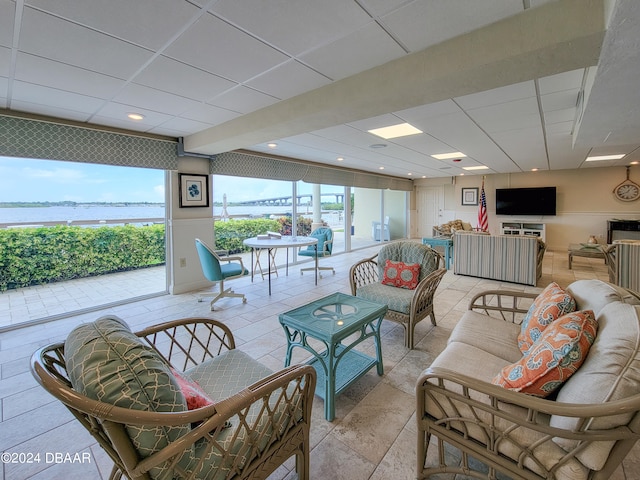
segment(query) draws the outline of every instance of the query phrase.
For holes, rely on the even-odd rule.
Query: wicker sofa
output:
[[[545,243],[537,237],[527,236],[501,235],[486,235],[471,233],[456,233],[453,238],[454,260],[454,273],[458,274],[535,286],[542,275],[542,263],[546,247]]]
[[[275,373],[236,348],[231,331],[223,324],[212,319],[190,318],[163,323],[135,333],[118,317],[108,316],[75,328],[64,342],[43,347],[33,354],[31,367],[33,375],[42,386],[64,404],[91,434],[115,463],[110,478],[149,479],[265,479],[287,459],[295,454],[298,479],[309,479],[309,431],[316,376],[315,370],[309,366],[292,366]]]
[[[440,473],[458,473],[480,478],[495,479],[498,472],[515,479],[540,479],[565,480],[609,479],[640,436],[640,300],[637,294],[598,280],[578,280],[565,290],[575,301],[576,309],[593,312],[591,323],[597,322],[597,334],[590,339],[594,342],[582,358],[573,350],[564,354],[584,362],[564,383],[551,381],[558,390],[545,399],[495,384],[496,375],[523,358],[518,342],[523,320],[537,294],[501,291],[482,292],[473,298],[469,307],[452,332],[446,347],[417,381],[417,403],[418,451],[417,466],[419,479]],[[471,457],[480,460],[488,469],[477,468]],[[428,455],[429,443],[437,448],[437,455]],[[452,451],[449,446],[457,447],[462,453]],[[548,348],[555,355],[562,352]]]

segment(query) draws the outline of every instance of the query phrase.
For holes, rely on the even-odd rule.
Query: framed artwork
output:
[[[179,176],[179,192],[180,200],[179,205],[181,208],[190,207],[209,207],[209,179],[208,175],[194,174],[181,174]]]
[[[466,205],[477,206],[478,204],[478,187],[472,188],[462,188],[462,206]]]

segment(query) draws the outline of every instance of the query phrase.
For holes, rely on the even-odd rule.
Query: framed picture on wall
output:
[[[478,187],[472,188],[462,188],[462,205],[465,206],[465,205],[476,206],[478,205]]]
[[[209,190],[208,175],[194,174],[185,174],[179,173],[179,190],[180,200],[179,205],[181,208],[188,207],[209,207]]]

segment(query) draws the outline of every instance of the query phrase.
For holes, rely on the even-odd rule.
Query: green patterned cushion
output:
[[[409,315],[410,311],[411,303],[415,291],[386,285],[379,283],[371,283],[357,288],[356,296],[368,300],[378,303],[387,304],[389,310],[403,313]]]
[[[434,254],[433,250],[427,246],[419,243],[407,241],[391,242],[379,250],[377,262],[379,272],[379,278],[382,279],[384,275],[384,267],[387,259],[394,262],[415,263],[420,264],[420,270],[419,281],[421,281],[434,271],[438,269],[438,256]]]
[[[209,449],[203,440],[196,443],[194,455],[188,469],[197,472],[197,478],[204,480],[222,480],[228,478],[235,468],[242,467],[270,446],[285,430],[292,420],[292,412],[297,423],[302,417],[302,406],[298,392],[289,387],[286,399],[279,389],[269,398],[267,410],[262,401],[255,402],[246,413],[246,417],[241,419],[237,414],[230,419],[232,427],[222,431],[216,439],[217,444],[226,451],[233,452],[233,455],[223,456],[218,449]],[[231,350],[184,372],[190,379],[196,381],[214,402],[219,402],[241,391],[245,388],[272,374],[271,370],[240,350]],[[279,435],[273,435],[274,430],[278,430]],[[295,410],[290,409],[293,403]]]
[[[87,397],[120,407],[138,410],[161,412],[185,411],[187,406],[179,387],[168,366],[152,348],[144,344],[131,331],[124,321],[114,316],[107,316],[90,323],[78,326],[69,335],[65,343],[65,356],[68,375],[74,389]],[[127,432],[142,458],[149,456],[190,431],[190,426],[165,427],[127,426]],[[151,470],[151,475],[153,479],[170,478],[174,475],[166,466],[161,465]]]

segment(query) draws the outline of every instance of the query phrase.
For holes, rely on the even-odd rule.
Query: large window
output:
[[[167,292],[165,267],[165,172],[160,170],[31,159],[0,157],[0,290],[4,291],[3,297],[13,302],[10,316],[0,317],[0,328],[23,321],[34,321],[110,304],[122,303],[132,298]],[[14,307],[22,301],[25,308]]]

